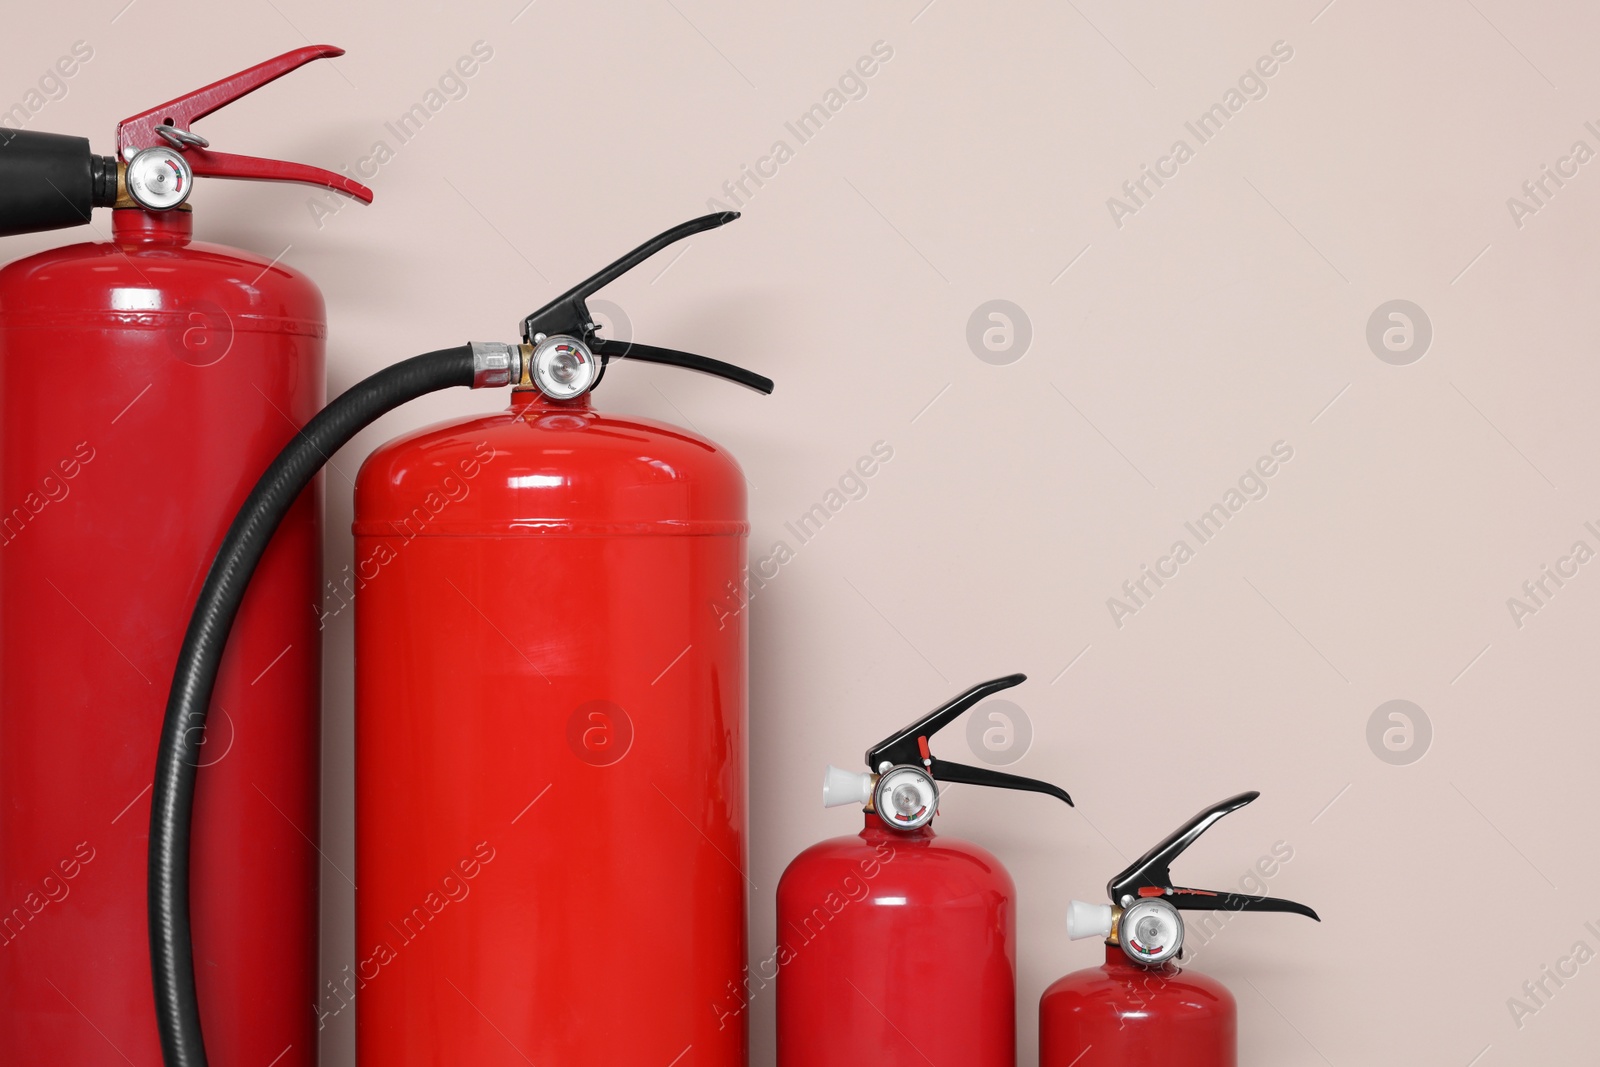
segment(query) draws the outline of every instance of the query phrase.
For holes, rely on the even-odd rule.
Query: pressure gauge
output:
[[[925,771],[916,767],[903,765],[891,769],[880,776],[874,792],[874,807],[881,818],[892,827],[902,830],[912,830],[926,825],[936,813],[939,791],[932,777]]]
[[[1125,954],[1133,961],[1143,966],[1155,966],[1174,958],[1181,949],[1184,931],[1183,921],[1177,909],[1163,898],[1149,897],[1141,899],[1124,909],[1120,922],[1119,942]]]
[[[575,337],[556,334],[538,341],[533,353],[531,374],[534,384],[548,397],[558,400],[574,399],[589,390],[599,378],[600,362],[584,344]]]
[[[128,193],[138,204],[150,210],[164,211],[179,207],[187,198],[192,188],[192,172],[190,166],[180,153],[168,148],[154,147],[138,152],[127,164],[125,181]]]

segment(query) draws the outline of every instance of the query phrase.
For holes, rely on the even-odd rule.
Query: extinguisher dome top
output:
[[[362,465],[356,484],[354,533],[358,536],[468,536],[743,535],[747,533],[745,478],[733,457],[719,446],[687,430],[635,416],[609,415],[592,409],[587,398],[557,403],[532,390],[514,394],[512,408],[506,412],[437,424],[403,436],[375,450]]]
[[[996,891],[1010,901],[1016,898],[1015,884],[1003,861],[975,841],[938,833],[931,824],[906,832],[870,812],[864,814],[862,828],[856,833],[828,838],[810,845],[792,860],[780,878],[779,897],[815,903],[840,886],[842,878],[852,875],[861,879],[860,862],[876,854],[881,862],[887,850],[892,850],[893,862],[884,863],[878,874],[867,879],[872,897],[888,897],[896,902],[889,906],[915,908],[961,898],[971,901],[976,895]],[[934,864],[942,873],[930,878]]]
[[[184,210],[158,213],[130,208],[114,210],[111,241],[83,242],[49,249],[0,267],[0,325],[5,328],[149,330],[152,338],[163,339],[167,330],[185,331],[201,324],[215,335],[264,334],[321,338],[326,336],[325,304],[319,289],[308,277],[283,262],[240,249],[193,240],[192,214]],[[130,353],[106,350],[94,358],[130,358]]]

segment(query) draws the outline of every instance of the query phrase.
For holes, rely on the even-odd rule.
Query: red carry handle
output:
[[[370,204],[374,195],[368,187],[346,176],[320,168],[297,163],[210,151],[207,141],[191,132],[192,123],[315,59],[339,57],[345,50],[329,45],[315,45],[293,50],[122,121],[117,127],[117,148],[120,159],[126,160],[142,149],[166,145],[182,152],[195,175],[244,180],[295,182],[327,188]]]

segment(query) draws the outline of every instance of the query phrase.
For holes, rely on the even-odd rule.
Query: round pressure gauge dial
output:
[[[128,193],[138,204],[150,210],[165,211],[178,207],[186,200],[192,188],[193,176],[189,165],[180,153],[168,148],[155,147],[140,151],[127,164],[125,180]]]
[[[938,800],[938,786],[927,772],[914,766],[899,766],[891,769],[880,776],[874,792],[874,806],[880,818],[890,826],[902,830],[916,829],[927,824],[936,812]]]
[[[539,341],[533,353],[531,374],[534,384],[548,397],[559,400],[570,400],[582,395],[597,382],[601,363],[584,344],[575,337],[556,334]]]
[[[1183,921],[1177,909],[1163,898],[1149,897],[1139,900],[1125,909],[1120,920],[1119,941],[1124,952],[1131,960],[1143,966],[1155,966],[1174,958],[1181,949],[1184,931]]]

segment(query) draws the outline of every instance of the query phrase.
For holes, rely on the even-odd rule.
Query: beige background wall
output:
[[[1074,813],[1034,797],[961,791],[948,800],[943,832],[979,839],[1004,858],[1020,885],[1021,1062],[1034,1062],[1037,995],[1101,950],[1065,939],[1064,908],[1204,804],[1249,787],[1263,798],[1212,831],[1179,868],[1190,885],[1231,886],[1276,845],[1293,849],[1269,890],[1314,904],[1325,923],[1256,916],[1228,925],[1200,961],[1238,993],[1246,1064],[1540,1064],[1593,1058],[1600,963],[1565,963],[1577,942],[1600,951],[1594,640],[1600,620],[1600,562],[1566,562],[1576,541],[1600,551],[1593,293],[1600,212],[1600,81],[1592,57],[1600,16],[1585,5],[1477,0],[1001,5],[954,0],[756,5],[710,0],[199,4],[98,0],[12,11],[0,47],[0,105],[20,100],[78,40],[94,52],[29,127],[91,134],[106,152],[115,119],[283,50],[325,40],[350,49],[201,123],[218,149],[354,167],[387,141],[373,205],[317,219],[307,190],[214,183],[196,193],[200,236],[278,255],[320,281],[330,302],[332,390],[421,348],[513,336],[518,317],[645,236],[703,210],[746,165],[774,175],[747,187],[746,219],[639,270],[606,292],[642,339],[739,361],[778,379],[770,400],[697,376],[634,365],[606,380],[603,405],[689,424],[733,450],[754,483],[752,549],[761,556],[878,441],[894,456],[759,595],[753,609],[753,953],[771,949],[776,879],[802,846],[853,827],[855,814],[818,807],[819,771],[976,681],[1021,669],[1032,677],[1012,694],[1034,735],[1011,769],[1060,781],[1080,800]],[[343,612],[328,633],[325,851],[350,864],[351,630]],[[403,429],[500,402],[463,393],[412,405],[351,445],[328,480],[329,572],[351,561],[349,480],[365,452]],[[492,53],[406,144],[386,130],[479,42]],[[1275,448],[1292,452],[1204,545],[1185,528]],[[874,48],[890,55],[804,145],[787,128]],[[326,870],[324,967],[330,976],[352,958],[350,893]],[[1194,554],[1131,615],[1106,603],[1182,538]],[[991,299],[1015,304],[1009,351],[969,346],[969,318]],[[1578,970],[1534,1013],[1507,1007],[1546,966]],[[1546,565],[1577,571],[1529,614],[1507,606]],[[758,1063],[772,1062],[771,989],[752,1003]],[[324,1031],[325,1063],[350,1063],[349,1012]],[[1124,208],[1107,207],[1146,164],[1169,173]],[[1203,143],[1185,124],[1232,101],[1226,126]],[[1520,188],[1548,167],[1570,174],[1532,200]],[[1410,745],[1384,703],[1412,701]],[[8,243],[8,258],[63,239],[48,235]],[[1381,305],[1409,300],[1410,332]],[[972,760],[959,729],[944,754]],[[793,156],[762,164],[781,139]]]

